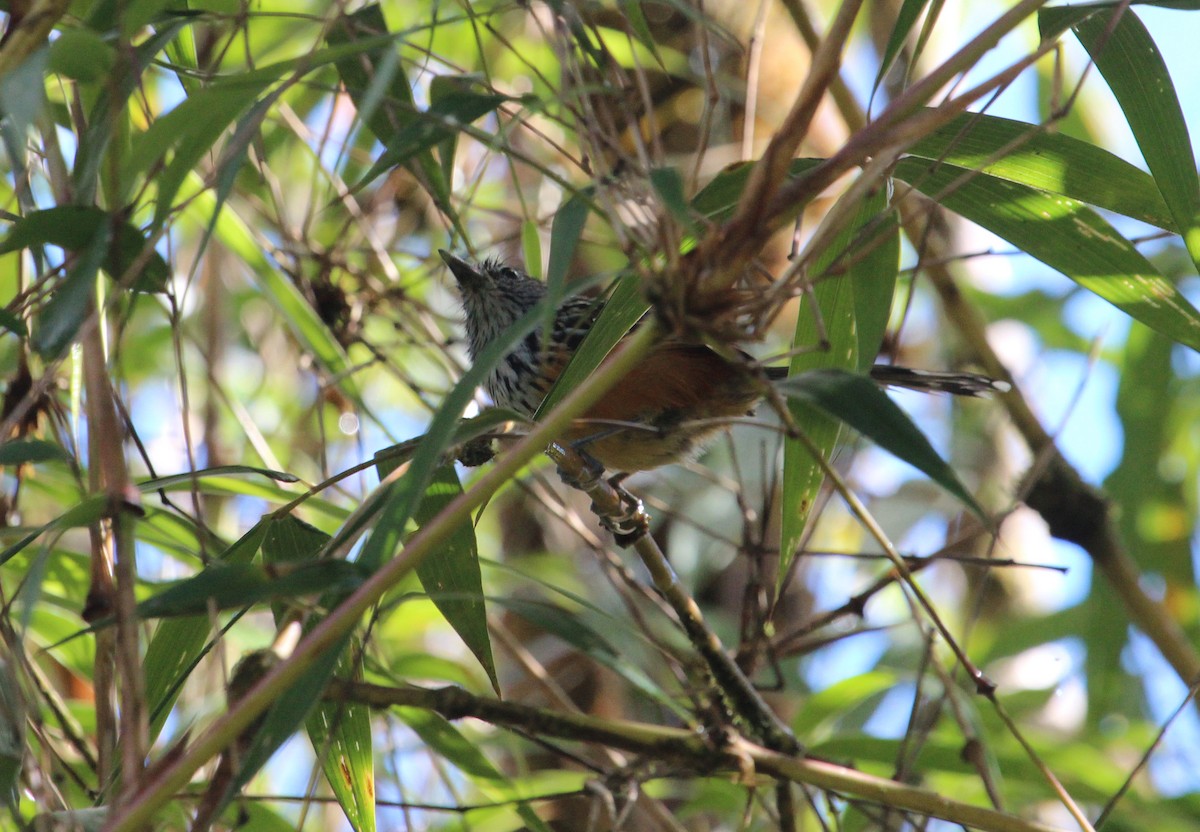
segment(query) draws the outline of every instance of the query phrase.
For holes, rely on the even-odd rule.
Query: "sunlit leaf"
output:
[[[854,218],[813,265],[812,275],[817,281],[798,313],[792,344],[797,351],[789,363],[790,376],[817,368],[834,368],[863,371],[874,362],[887,324],[898,267],[899,237],[893,218],[885,210],[885,195],[881,192],[865,200]],[[780,525],[781,567],[779,573],[782,579],[801,541],[825,473],[819,463],[798,441],[785,441],[782,484],[784,508]],[[828,460],[842,435],[840,421],[798,399],[788,403],[792,418]]]
[[[355,832],[372,832],[375,828],[375,791],[373,747],[369,710],[365,705],[349,702],[321,701],[305,719],[306,729],[325,777]],[[330,542],[330,536],[291,515],[271,518],[262,546],[264,562],[268,564],[312,564]],[[361,679],[361,646],[356,639],[350,639],[348,649],[340,651],[331,670],[323,660],[298,683],[298,687],[320,688],[326,683],[331,672],[345,679]],[[293,711],[272,709],[267,720],[276,720],[280,733],[304,707],[298,701]],[[347,593],[348,587],[331,586],[321,599],[326,608],[339,603]],[[288,608],[278,604],[274,608],[276,624],[281,627],[288,618]],[[310,631],[320,621],[320,617],[309,617],[305,624],[305,631]],[[263,728],[270,729],[269,721]]]
[[[311,596],[334,591],[353,591],[368,577],[360,565],[340,560],[324,560],[287,566],[269,567],[250,564],[213,564],[197,575],[160,592],[138,605],[138,616],[147,619],[195,614],[207,611],[211,605],[217,609],[230,609],[256,604]]]
[[[922,138],[908,149],[911,155],[972,170],[1048,192],[1067,196],[1171,231],[1177,227],[1152,177],[1142,170],[1100,147],[1038,126],[986,114],[969,113],[959,116],[943,127]]]
[[[998,235],[1154,329],[1193,349],[1200,349],[1200,314],[1170,282],[1159,275],[1153,265],[1129,242],[1095,212],[1075,200],[1042,192],[1013,182],[951,166],[909,159],[897,165],[896,175],[960,215]]]
[[[171,618],[159,622],[147,646],[143,664],[145,675],[145,694],[149,707],[148,713],[151,739],[156,738],[162,729],[179,694],[182,685],[192,672],[212,631],[211,620],[206,613],[196,615]],[[237,565],[247,565],[257,553],[265,535],[267,524],[261,521],[256,524],[217,558],[219,562]]]
[[[1116,98],[1136,139],[1151,173],[1195,263],[1200,267],[1200,182],[1188,128],[1170,73],[1154,41],[1136,14],[1129,9],[1113,9],[1082,19],[1072,29],[1088,51]]]
[[[472,524],[462,523],[452,530],[433,557],[426,558],[417,565],[416,571],[423,587],[431,600],[482,665],[494,689],[499,693],[499,684],[491,648],[475,532]],[[462,494],[462,488],[452,465],[442,465],[435,472],[413,516],[418,528],[430,522],[453,500]],[[387,476],[395,466],[381,461],[377,465],[381,479]]]

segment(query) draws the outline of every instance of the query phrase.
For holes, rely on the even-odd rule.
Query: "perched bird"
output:
[[[611,472],[626,473],[651,469],[685,458],[726,425],[728,418],[746,416],[762,397],[762,385],[745,367],[726,359],[706,345],[667,340],[657,345],[560,439],[574,444]],[[547,337],[540,326],[518,343],[485,379],[484,387],[495,404],[532,417],[603,308],[593,299],[571,296],[558,307]],[[439,253],[456,279],[464,307],[468,349],[472,360],[546,296],[546,286],[520,269],[493,259],[473,264],[442,249]],[[1001,388],[997,382],[975,375],[931,373],[878,364],[871,375],[882,383],[972,395]],[[782,378],[786,367],[766,369],[767,378]]]

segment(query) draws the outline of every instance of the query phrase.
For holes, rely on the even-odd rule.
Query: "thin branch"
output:
[[[714,745],[710,738],[686,729],[578,714],[563,714],[516,703],[476,696],[456,686],[430,689],[416,687],[392,688],[335,679],[325,696],[334,700],[347,700],[380,708],[403,706],[428,709],[452,720],[470,717],[496,725],[579,742],[592,742],[683,765],[695,772],[727,771],[743,775],[750,771],[903,810],[960,824],[982,832],[1060,832],[1064,830],[978,806],[962,803],[937,793],[892,781],[828,762],[783,754],[735,737],[727,745]]]

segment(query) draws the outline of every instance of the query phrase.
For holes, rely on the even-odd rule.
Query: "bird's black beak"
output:
[[[447,251],[439,249],[438,253],[454,275],[460,287],[464,289],[471,289],[483,287],[487,281],[486,277],[472,265],[466,261]]]

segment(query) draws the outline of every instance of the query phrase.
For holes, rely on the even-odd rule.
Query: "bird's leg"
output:
[[[561,479],[569,486],[590,493],[600,482],[605,469],[601,463],[583,449],[573,442],[565,446],[555,442],[551,447],[551,455],[557,464],[557,471]],[[569,457],[565,455],[568,450],[572,453]],[[560,453],[553,453],[554,449]]]
[[[558,464],[559,475],[568,485],[584,491],[592,497],[592,510],[597,516],[604,528],[612,533],[617,544],[623,547],[629,547],[649,531],[649,519],[640,500],[625,489],[619,484],[628,474],[618,474],[606,481],[602,479],[604,469],[601,463],[580,447],[581,442],[573,442],[567,445],[556,443],[551,446],[551,456]],[[589,437],[587,441],[591,441],[598,437]]]

